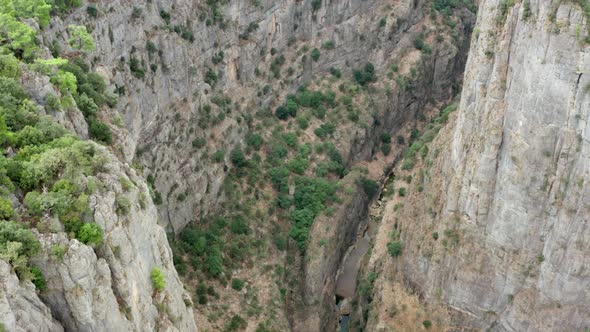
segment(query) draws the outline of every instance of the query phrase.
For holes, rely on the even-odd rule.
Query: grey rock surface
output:
[[[589,259],[590,177],[590,98],[587,87],[590,82],[590,47],[582,40],[587,33],[588,20],[580,6],[572,2],[551,3],[544,1],[530,1],[530,11],[523,1],[507,8],[503,15],[500,0],[486,0],[481,3],[466,70],[462,96],[455,126],[441,134],[448,137],[448,145],[439,145],[441,152],[429,173],[423,193],[410,196],[399,213],[390,205],[385,218],[400,220],[404,247],[403,260],[397,263],[397,270],[431,302],[438,297],[451,308],[463,313],[462,322],[477,328],[488,328],[494,331],[570,331],[587,329],[590,325]],[[430,236],[435,230],[443,239],[434,242]]]
[[[21,283],[9,264],[3,260],[0,260],[0,325],[7,331],[23,332],[28,331],[53,332],[59,332],[64,330],[60,323],[53,318],[50,310],[39,298],[33,284],[29,281]]]

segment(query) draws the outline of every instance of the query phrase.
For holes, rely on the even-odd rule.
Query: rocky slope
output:
[[[590,297],[587,290],[590,279],[585,267],[588,263],[587,226],[590,205],[589,172],[590,148],[588,76],[590,50],[586,42],[588,18],[577,2],[524,1],[511,6],[502,1],[482,0],[465,75],[463,91],[456,120],[443,129],[414,170],[398,166],[394,187],[408,189],[406,197],[396,197],[387,204],[373,254],[366,268],[366,277],[372,271],[374,291],[369,309],[367,328],[371,330],[386,326],[396,314],[391,305],[392,285],[400,282],[421,297],[431,307],[414,317],[413,329],[420,328],[430,309],[432,324],[439,329],[467,327],[500,331],[548,330],[565,331],[587,329],[590,316]],[[395,259],[389,255],[386,244],[393,241],[392,234],[398,234],[403,244],[403,254]],[[435,315],[431,305],[444,304],[450,311]],[[405,180],[412,174],[415,180],[408,184]]]

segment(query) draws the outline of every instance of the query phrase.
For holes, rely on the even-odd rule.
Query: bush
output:
[[[337,78],[341,78],[341,74],[342,76],[341,70],[333,67],[332,66],[329,70],[331,75],[332,75]]]
[[[196,138],[196,139],[192,141],[192,145],[194,149],[195,148],[199,149],[205,146],[206,144],[206,139],[204,138]]]
[[[424,320],[423,322],[423,326],[427,329],[428,329],[432,326],[432,322],[429,320]]]
[[[397,257],[401,255],[402,254],[403,246],[402,242],[398,240],[398,241],[389,242],[387,246],[389,254],[393,257]]]
[[[89,132],[91,137],[96,140],[104,143],[108,145],[112,144],[113,138],[112,132],[109,126],[99,120],[93,119],[90,124]]]
[[[25,228],[23,225],[13,221],[4,221],[0,223],[0,257],[12,265],[19,276],[24,277],[29,276],[30,272],[27,265],[29,259],[40,251],[41,246],[34,234],[30,230]]]
[[[123,196],[118,196],[116,199],[116,210],[119,215],[126,215],[130,212],[131,208],[131,204],[128,198]]]
[[[51,252],[52,256],[53,256],[60,261],[62,261],[65,255],[66,251],[66,245],[62,244],[56,244],[51,247]]]
[[[103,232],[101,228],[98,224],[94,223],[84,223],[80,229],[77,235],[77,239],[81,241],[82,243],[92,245],[97,247],[101,245],[103,241]]]
[[[368,63],[361,69],[356,69],[353,74],[355,79],[360,85],[364,86],[368,84],[369,83],[376,81],[376,76],[375,69],[372,63]]]
[[[364,178],[362,180],[362,185],[365,192],[369,198],[373,198],[377,193],[379,189],[379,184],[375,181],[370,179]]]
[[[234,315],[225,327],[223,332],[235,332],[233,331],[243,330],[247,328],[248,324],[242,317],[238,315]]]
[[[144,78],[146,73],[146,69],[144,65],[143,66],[143,62],[132,56],[129,61],[129,66],[130,70],[135,77],[139,79],[140,79]]]
[[[399,188],[398,192],[399,196],[403,197],[406,196],[406,188],[402,187],[403,188]]]
[[[230,156],[230,160],[236,167],[240,168],[245,167],[248,165],[248,161],[245,156],[243,152],[240,148],[236,148],[231,152]]]
[[[154,268],[151,273],[151,277],[153,285],[155,289],[155,290],[159,292],[164,290],[166,286],[166,283],[164,274],[160,268]]]
[[[320,51],[316,48],[314,48],[311,52],[311,57],[314,62],[317,62],[319,59],[321,55]]]
[[[13,208],[12,203],[10,200],[0,197],[0,219],[5,220],[7,220],[13,217],[14,213],[14,209]]]
[[[246,140],[247,145],[255,150],[259,150],[264,142],[264,141],[261,135],[256,134],[252,133],[248,133]]]
[[[47,289],[46,280],[42,272],[38,267],[34,266],[30,268],[30,270],[32,274],[32,278],[31,280],[38,290],[43,291]]]
[[[212,160],[217,163],[223,162],[225,156],[225,152],[223,149],[215,152],[212,156]]]
[[[98,15],[98,11],[96,7],[97,6],[92,5],[88,5],[86,9],[88,15],[94,18],[96,18]]]
[[[233,278],[231,284],[233,289],[239,291],[241,291],[243,288],[245,284],[245,281],[241,279],[235,278]]]

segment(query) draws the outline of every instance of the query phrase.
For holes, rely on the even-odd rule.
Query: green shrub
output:
[[[52,256],[53,256],[60,261],[62,261],[65,255],[67,247],[63,244],[53,244],[51,248],[51,252]]]
[[[23,225],[13,221],[2,221],[0,224],[0,257],[12,265],[12,266],[19,275],[25,277],[31,275],[28,266],[28,260],[39,252],[41,248],[40,244],[33,233],[28,229],[26,229]]]
[[[197,138],[193,140],[192,143],[193,148],[195,148],[199,149],[205,146],[206,144],[206,139],[204,138]]]
[[[12,202],[8,199],[0,197],[0,219],[3,220],[7,220],[13,217],[14,215],[14,210],[12,204]]]
[[[327,49],[333,49],[335,48],[335,44],[334,40],[329,40],[327,41],[322,44],[322,48]]]
[[[212,156],[212,160],[217,163],[223,162],[224,160],[225,155],[225,151],[223,149],[216,151]]]
[[[30,268],[30,270],[32,274],[32,278],[31,280],[38,290],[43,291],[47,289],[46,281],[45,277],[42,272],[38,267],[34,266]]]
[[[233,289],[239,291],[241,291],[243,288],[245,284],[245,281],[241,279],[235,278],[233,278],[231,284]]]
[[[113,136],[110,127],[106,124],[95,119],[92,119],[90,125],[89,132],[91,137],[96,140],[104,143],[108,145],[112,144],[113,140]]]
[[[337,78],[341,78],[341,74],[342,76],[341,70],[333,67],[332,66],[329,70],[331,75],[332,75]]]
[[[136,58],[132,56],[131,55],[129,62],[129,66],[130,70],[135,77],[139,79],[145,78],[146,70],[144,63]]]
[[[312,12],[316,12],[317,11],[321,8],[322,2],[322,0],[312,0],[311,3],[312,8]]]
[[[427,329],[428,329],[432,326],[432,322],[429,320],[424,320],[423,322],[423,326]]]
[[[116,210],[119,215],[128,215],[131,210],[131,203],[127,197],[123,196],[118,196],[116,199]]]
[[[77,234],[77,237],[82,243],[92,245],[96,247],[100,246],[103,242],[103,232],[101,228],[98,224],[94,223],[84,223]]]
[[[262,136],[254,133],[248,133],[246,137],[246,143],[247,145],[255,150],[259,150],[264,142]]]
[[[240,168],[245,167],[248,165],[248,161],[245,156],[243,152],[240,148],[236,148],[231,152],[230,156],[230,160],[236,167]]]
[[[155,290],[159,292],[164,290],[166,286],[166,283],[165,276],[161,269],[156,267],[152,270],[151,275],[152,282],[155,289]]]
[[[399,188],[398,192],[399,196],[403,197],[406,196],[407,190],[406,192],[406,188],[402,187],[400,188]]]
[[[231,319],[225,326],[223,331],[226,332],[232,332],[246,329],[248,325],[248,324],[242,317],[238,315],[234,315]]]
[[[3,55],[0,55],[0,76],[3,76],[7,78],[18,79],[20,76],[22,71],[20,65],[20,61],[15,57],[11,54],[7,54]]]
[[[213,88],[215,88],[216,85],[219,78],[217,74],[213,69],[209,68],[206,73],[204,81],[208,84]]]
[[[389,254],[393,257],[397,257],[401,255],[403,250],[403,246],[402,242],[398,240],[398,241],[389,242],[387,246]]]
[[[311,52],[311,57],[314,62],[317,62],[319,59],[321,55],[320,51],[316,48],[314,48]]]
[[[369,198],[372,198],[378,193],[379,189],[379,184],[375,181],[370,179],[364,178],[361,180],[363,189]]]
[[[86,8],[87,14],[92,17],[95,18],[98,16],[98,10],[95,5],[88,5]]]
[[[375,69],[372,63],[368,63],[361,69],[356,69],[353,73],[353,75],[355,79],[360,85],[364,86],[368,84],[369,83],[376,81],[377,77],[376,76]]]

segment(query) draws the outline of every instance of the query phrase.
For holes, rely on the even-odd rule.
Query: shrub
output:
[[[46,280],[42,272],[38,267],[34,266],[30,268],[30,270],[32,274],[32,278],[31,280],[38,290],[43,291],[47,289]]]
[[[435,241],[438,240],[439,236],[438,232],[433,232],[432,236]]]
[[[96,140],[104,143],[108,145],[112,144],[113,138],[112,132],[109,126],[102,122],[96,119],[92,119],[90,125],[89,132],[91,137]]]
[[[222,149],[217,151],[212,155],[212,160],[217,163],[223,162],[225,155],[225,151]]]
[[[224,328],[224,332],[232,332],[240,330],[243,330],[247,328],[248,324],[242,317],[238,315],[234,315]]]
[[[219,78],[217,74],[213,69],[209,68],[206,73],[205,76],[205,82],[211,86],[213,88],[214,88]]]
[[[132,56],[129,61],[129,67],[132,73],[136,78],[140,79],[144,78],[146,73],[146,69],[142,62],[136,58]]]
[[[406,188],[402,187],[400,188],[399,188],[398,192],[399,196],[403,197],[406,196]]]
[[[101,245],[103,241],[103,232],[101,228],[98,224],[94,223],[84,223],[78,232],[77,237],[82,243],[92,245],[97,247]]]
[[[0,219],[5,220],[7,220],[14,216],[14,210],[12,204],[12,202],[8,199],[7,199],[0,197]]]
[[[322,4],[322,0],[312,0],[311,3],[312,8],[312,12],[315,12],[320,9]]]
[[[322,44],[322,48],[327,49],[333,49],[335,48],[335,44],[334,40],[329,40],[327,41]]]
[[[192,141],[192,145],[194,149],[195,148],[199,149],[205,146],[206,144],[206,139],[204,138],[196,138],[196,139]]]
[[[261,135],[260,135],[253,133],[248,133],[246,137],[246,143],[247,145],[255,150],[259,150],[261,147],[264,141]]]
[[[245,167],[248,165],[248,161],[245,156],[243,152],[240,148],[236,148],[231,152],[230,156],[230,160],[236,167],[240,168]]]
[[[341,73],[340,69],[334,68],[336,67],[331,67],[329,70],[331,75],[332,75],[337,78],[341,78],[342,73]]]
[[[353,74],[355,79],[360,85],[364,86],[368,84],[369,83],[376,81],[376,78],[375,69],[373,65],[374,64],[368,63],[361,69],[356,69]]]
[[[382,143],[381,150],[385,156],[389,155],[389,154],[391,151],[391,144],[387,143],[383,144]]]
[[[151,275],[151,279],[155,290],[159,292],[164,290],[166,286],[166,283],[164,274],[161,269],[156,267],[152,270]]]
[[[92,17],[95,18],[98,16],[98,11],[96,7],[97,6],[92,5],[88,5],[86,8],[87,14]]]
[[[116,199],[116,210],[119,215],[126,215],[130,212],[131,208],[131,204],[128,198],[123,196],[118,196]]]
[[[311,52],[311,57],[314,62],[317,62],[319,59],[321,55],[320,51],[316,48],[314,48]]]
[[[243,234],[247,234],[251,231],[248,225],[242,217],[236,217],[232,222],[230,225],[230,229],[233,234],[238,234],[236,235]]]
[[[65,255],[66,251],[66,245],[62,244],[56,244],[51,247],[51,254],[60,261],[62,261]]]
[[[423,326],[427,329],[428,329],[432,326],[432,322],[429,320],[424,320],[423,322]]]
[[[30,273],[27,266],[29,258],[33,256],[39,252],[41,248],[40,244],[33,233],[28,229],[26,229],[23,225],[13,221],[4,221],[0,223],[0,256],[11,265],[20,276],[26,276]]]
[[[398,241],[389,242],[387,246],[389,254],[393,257],[397,257],[401,255],[402,254],[403,246],[402,242],[398,240]]]
[[[239,291],[241,291],[243,288],[245,284],[245,281],[241,279],[235,278],[233,278],[231,284],[233,289]]]
[[[375,181],[370,179],[364,178],[363,177],[362,182],[363,189],[369,198],[373,198],[377,193],[379,189],[379,184]]]
[[[16,79],[20,77],[22,71],[21,69],[19,60],[11,54],[7,54],[5,55],[0,55],[0,76],[4,76],[4,77]]]

